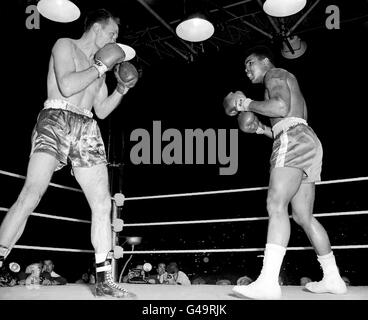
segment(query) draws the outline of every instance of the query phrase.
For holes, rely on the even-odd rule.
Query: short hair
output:
[[[111,19],[116,22],[119,26],[120,22],[120,18],[116,17],[110,12],[105,9],[96,9],[98,10],[90,11],[88,12],[84,21],[84,32],[86,32],[90,30],[94,23],[100,23],[106,25],[109,21]]]
[[[179,270],[178,266],[176,262],[171,262],[167,267],[167,272],[170,273],[174,273],[178,271],[179,271]]]
[[[249,57],[250,55],[254,55],[260,59],[263,59],[268,58],[272,64],[275,64],[275,58],[273,53],[269,47],[262,45],[258,45],[247,50],[245,54],[245,58]]]

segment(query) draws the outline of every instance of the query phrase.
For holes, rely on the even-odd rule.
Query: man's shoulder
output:
[[[267,85],[267,82],[271,82],[274,80],[286,81],[291,79],[295,79],[295,76],[290,72],[285,69],[281,68],[273,68],[269,70],[268,70],[266,74],[265,75],[265,82]]]
[[[54,45],[53,50],[57,50],[58,49],[71,47],[75,45],[74,40],[70,38],[61,38],[57,39]]]
[[[276,68],[271,68],[271,69],[267,71],[266,76],[265,74],[266,79],[268,78],[272,78],[276,77],[281,78],[285,78],[292,73],[290,73],[290,72],[285,69],[281,68],[278,68],[274,67]]]

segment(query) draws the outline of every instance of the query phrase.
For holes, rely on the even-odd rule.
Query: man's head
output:
[[[300,285],[302,286],[304,286],[308,283],[313,281],[308,277],[301,277],[300,280]]]
[[[108,11],[104,9],[99,9],[94,11],[88,12],[84,22],[84,32],[87,33],[92,32],[95,38],[95,43],[98,48],[102,48],[104,46],[108,43],[116,42],[118,36],[120,19],[114,16]]]
[[[176,262],[172,262],[168,265],[167,270],[167,272],[170,274],[174,274],[178,272],[179,270],[178,266]]]
[[[157,271],[159,275],[164,274],[166,270],[166,266],[165,263],[159,263],[157,267]]]
[[[245,61],[245,71],[248,77],[252,83],[261,83],[267,71],[273,67],[274,67],[274,57],[270,49],[264,46],[257,46],[247,51]]]
[[[42,263],[34,263],[26,267],[25,273],[28,273],[35,277],[39,277],[41,273],[42,267]]]
[[[49,272],[50,273],[52,272],[54,268],[54,264],[53,264],[52,260],[44,260],[43,263],[43,271]]]

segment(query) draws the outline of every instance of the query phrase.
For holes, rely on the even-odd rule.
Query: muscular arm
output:
[[[52,50],[52,55],[54,62],[54,68],[55,74],[59,89],[63,96],[69,97],[83,90],[95,80],[98,78],[98,72],[96,68],[92,66],[85,70],[77,72],[75,64],[73,57],[73,49],[71,40],[67,39],[59,39],[55,44]]]
[[[239,114],[238,119],[239,128],[244,132],[247,133],[253,133],[262,134],[270,138],[273,138],[273,133],[270,127],[267,126],[260,121],[256,115],[252,112],[245,112]]]
[[[285,117],[289,113],[290,107],[290,91],[289,87],[287,83],[287,75],[286,71],[278,69],[271,69],[265,76],[265,80],[266,92],[269,98],[269,99],[262,101],[252,101],[249,105],[249,110],[269,117]]]
[[[108,97],[108,92],[106,84],[104,83],[100,89],[98,93],[95,98],[93,105],[96,116],[101,119],[105,119],[120,103],[122,99],[123,95],[116,90],[109,96]],[[127,93],[128,89],[126,89],[124,94]]]

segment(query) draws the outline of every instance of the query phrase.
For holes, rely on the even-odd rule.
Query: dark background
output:
[[[144,128],[152,133],[152,122],[160,119],[163,131],[168,128],[187,129],[237,129],[237,120],[225,115],[222,106],[223,97],[230,91],[242,90],[253,99],[262,99],[263,88],[249,84],[244,72],[243,53],[251,44],[242,43],[199,57],[190,63],[168,59],[145,65],[133,59],[142,74],[138,84],[123,100],[120,106],[105,120],[98,120],[109,155],[109,162],[121,167],[110,166],[111,194],[121,191],[126,197],[242,188],[267,185],[272,141],[264,136],[250,135],[239,132],[238,172],[230,176],[219,176],[219,165],[133,165],[130,160],[130,151],[135,142],[130,142],[130,133],[137,128]],[[309,108],[309,123],[318,135],[324,146],[324,158],[322,180],[327,180],[367,176],[367,111],[366,94],[367,90],[368,52],[367,46],[368,26],[366,22],[342,24],[339,30],[318,29],[302,35],[308,46],[306,53],[296,60],[285,60],[276,52],[278,65],[296,74]],[[0,132],[1,142],[0,169],[25,176],[30,148],[30,136],[38,114],[46,97],[46,77],[50,52],[55,41],[60,37],[78,38],[82,33],[81,21],[65,24],[54,23],[42,18],[40,30],[30,30],[25,27],[26,3],[17,1],[17,5],[7,11],[12,17],[3,41],[2,75],[3,95]],[[125,223],[248,217],[266,217],[266,191],[126,202],[121,212]],[[120,236],[142,236],[142,242],[135,250],[163,250],[265,247],[267,221],[207,224],[175,226],[125,227]],[[156,263],[176,261],[190,277],[200,273],[210,279],[229,278],[234,281],[240,275],[258,276],[261,264],[260,252],[250,253],[238,253],[134,255],[127,268],[145,262]],[[42,218],[32,216],[18,244],[40,246],[85,249],[91,250],[89,225]],[[367,181],[317,186],[315,213],[367,210]],[[25,266],[41,259],[52,259],[56,266],[55,271],[73,282],[88,268],[93,259],[93,254],[14,249],[8,259]],[[83,194],[50,187],[35,212],[64,216],[89,220],[91,215]],[[360,216],[319,218],[329,233],[332,245],[368,244],[367,215]],[[340,272],[357,285],[367,285],[367,249],[335,250]],[[288,251],[284,264],[286,275],[292,285],[302,276],[320,277],[321,273],[313,251]],[[24,184],[22,180],[2,175],[0,207],[10,208]],[[308,238],[293,221],[290,246],[309,246]],[[78,187],[68,167],[54,174],[53,182]],[[110,93],[114,90],[115,81],[111,72],[107,81]],[[129,256],[125,255],[119,262],[119,272]],[[117,40],[124,43],[124,33]],[[0,210],[0,218],[6,213]],[[126,243],[124,249],[131,250]]]

